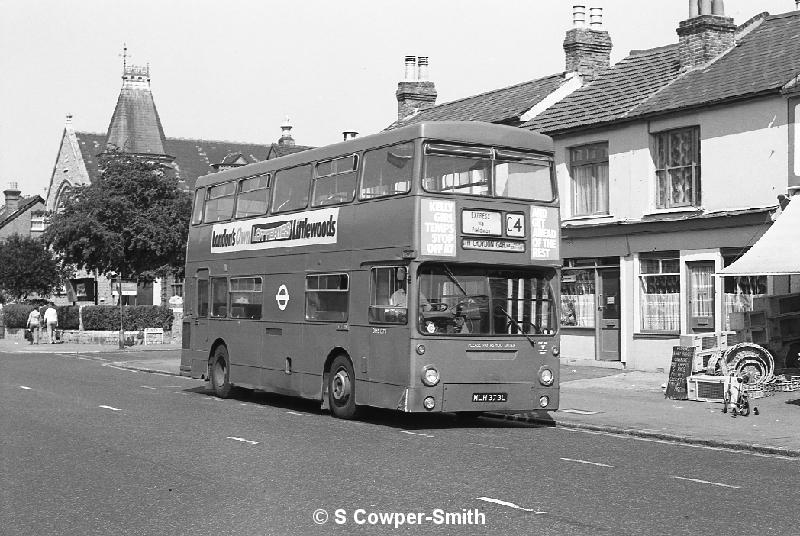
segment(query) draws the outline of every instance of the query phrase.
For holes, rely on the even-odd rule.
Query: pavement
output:
[[[663,393],[668,374],[579,365],[562,360],[561,373],[560,410],[552,413],[537,412],[499,416],[506,419],[536,423],[658,440],[794,457],[800,457],[800,391],[776,393],[750,401],[759,411],[758,415],[732,417],[731,413],[722,413],[722,403],[666,399]],[[117,366],[146,372],[179,375],[180,344],[140,345],[119,349],[115,346],[79,344],[46,344],[34,345],[0,338],[0,354],[38,352],[61,354],[104,353]]]

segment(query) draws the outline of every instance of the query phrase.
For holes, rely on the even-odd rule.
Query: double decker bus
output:
[[[552,142],[548,137],[513,127],[477,122],[425,122],[200,177],[197,181],[187,250],[181,372],[208,380],[217,396],[227,397],[236,386],[320,400],[337,418],[353,418],[361,405],[408,412],[463,412],[556,410],[559,402],[558,274],[560,269],[558,196],[554,174]]]

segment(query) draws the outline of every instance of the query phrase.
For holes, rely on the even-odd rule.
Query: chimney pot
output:
[[[573,5],[573,26],[576,28],[583,28],[586,26],[585,15],[585,5]]]
[[[721,16],[725,16],[724,4],[724,0],[713,0],[711,10],[711,15]]]
[[[412,55],[406,55],[404,64],[405,68],[404,73],[404,80],[410,81],[414,79],[416,59],[416,57]]]
[[[603,7],[591,7],[590,10],[590,29],[595,30],[600,30],[602,27],[602,17]]]
[[[420,81],[428,81],[428,57],[424,56],[421,56],[417,58],[418,64],[418,75],[417,79]]]
[[[698,2],[700,0],[689,0],[689,18],[694,18],[698,16],[699,15]]]
[[[700,0],[699,7],[700,15],[710,15],[712,10],[712,0]]]

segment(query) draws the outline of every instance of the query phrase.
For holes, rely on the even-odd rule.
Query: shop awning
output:
[[[772,225],[752,247],[749,251],[729,266],[720,271],[720,276],[773,275],[796,274],[800,273],[800,196],[794,200],[790,202]]]

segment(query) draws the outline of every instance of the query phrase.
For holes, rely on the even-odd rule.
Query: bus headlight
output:
[[[432,387],[438,384],[440,380],[440,376],[438,370],[431,365],[427,365],[423,370],[422,377],[422,382],[427,386]]]
[[[435,401],[434,397],[430,396],[427,396],[423,401],[423,405],[426,410],[430,410],[434,409],[435,405]]]
[[[549,386],[553,384],[554,380],[554,375],[552,371],[548,368],[542,368],[539,373],[539,379],[541,384],[545,386]]]
[[[416,351],[418,355],[424,355],[426,350],[424,345],[422,344],[418,344],[416,348]]]
[[[549,402],[549,397],[547,396],[541,396],[539,400],[540,407],[544,408],[548,406]]]

